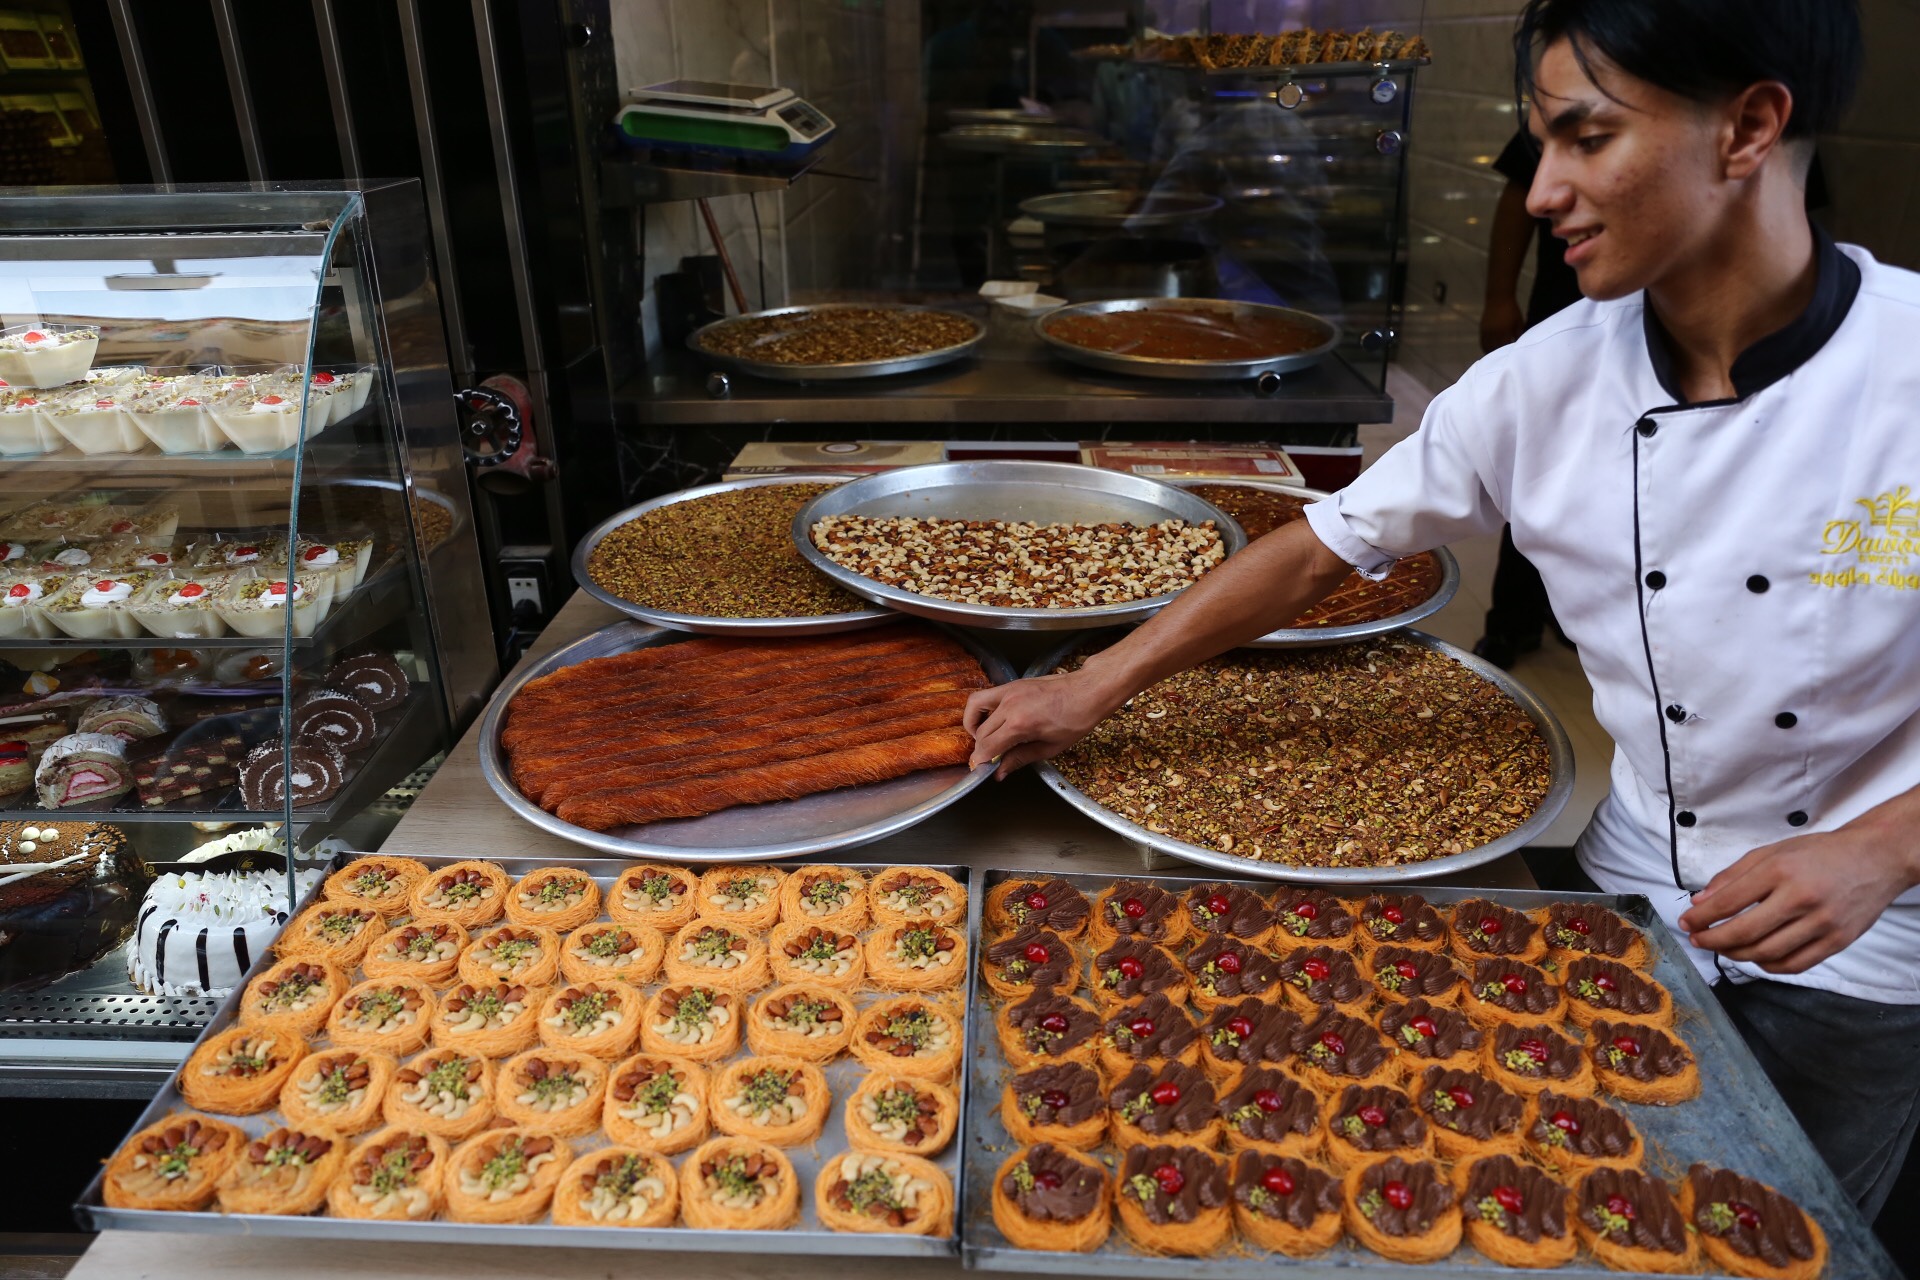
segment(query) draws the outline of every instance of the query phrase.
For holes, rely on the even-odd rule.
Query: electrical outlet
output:
[[[544,615],[545,611],[541,586],[538,576],[508,576],[507,581],[510,605],[516,613],[524,602],[530,603],[535,615]]]

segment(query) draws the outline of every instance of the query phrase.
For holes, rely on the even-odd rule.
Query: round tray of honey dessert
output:
[[[722,368],[780,381],[835,381],[885,376],[928,369],[967,357],[985,336],[985,327],[968,316],[944,310],[888,303],[825,303],[776,308],[715,321],[694,332],[688,339],[689,348]]]
[[[1035,332],[1053,353],[1066,360],[1106,372],[1174,380],[1230,380],[1293,372],[1318,364],[1341,341],[1338,326],[1306,311],[1252,302],[1185,297],[1100,300],[1065,306],[1035,321]]]

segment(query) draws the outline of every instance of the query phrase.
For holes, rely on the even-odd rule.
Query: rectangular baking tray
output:
[[[960,1135],[967,1131],[967,1081],[964,1074],[954,1082],[961,1099],[955,1139],[934,1163],[950,1176],[955,1196],[955,1235],[941,1238],[829,1231],[821,1226],[813,1208],[813,1183],[824,1163],[846,1152],[841,1109],[867,1069],[845,1056],[824,1068],[835,1104],[819,1140],[813,1146],[786,1149],[803,1186],[801,1218],[795,1227],[776,1231],[734,1231],[685,1228],[564,1227],[546,1221],[523,1225],[468,1224],[444,1220],[410,1223],[293,1216],[118,1209],[106,1206],[102,1196],[104,1169],[92,1179],[74,1207],[77,1222],[85,1229],[282,1237],[292,1239],[390,1241],[459,1244],[484,1243],[518,1247],[585,1247],[632,1250],[859,1257],[952,1257],[958,1250],[958,1226],[965,1212]],[[276,960],[270,952],[258,958],[194,1044],[220,1033],[234,1022],[245,984]],[[171,1079],[137,1119],[130,1134],[187,1107]],[[968,888],[967,928],[970,958],[979,935],[980,897],[968,882],[972,871],[967,866],[932,865]],[[634,863],[620,859],[576,859],[563,863],[590,874],[603,890]],[[491,857],[512,878],[558,863],[549,858]],[[253,1137],[276,1126],[277,1110],[253,1117],[227,1117]],[[608,1144],[599,1133],[570,1141],[576,1157]],[[873,876],[893,868],[893,864],[835,863]],[[459,862],[458,857],[410,855],[432,868]],[[328,864],[328,872],[368,854],[342,853]],[[963,1020],[962,1062],[969,1060],[968,1028]],[[301,911],[319,896],[321,880],[300,904]],[[856,992],[855,1003],[863,1007],[875,996]],[[669,1158],[676,1168],[687,1153]],[[791,870],[801,863],[780,863],[780,869]]]
[[[1612,909],[1646,933],[1658,956],[1652,975],[1670,991],[1675,1005],[1674,1027],[1697,1057],[1703,1091],[1697,1099],[1666,1108],[1604,1099],[1627,1114],[1647,1142],[1646,1170],[1676,1185],[1695,1159],[1729,1167],[1780,1188],[1819,1221],[1830,1243],[1827,1277],[1899,1280],[1900,1272],[1795,1121],[1705,983],[1645,897],[1524,890],[1487,890],[1416,885],[1405,888],[1439,905],[1478,896],[1526,911],[1556,902],[1589,901]],[[993,1026],[994,999],[981,982],[976,958],[969,1004],[969,1097],[978,1100],[964,1118],[967,1192],[962,1210],[964,1260],[971,1269],[1068,1275],[1127,1275],[1159,1280],[1270,1280],[1277,1273],[1306,1280],[1402,1277],[1437,1271],[1451,1278],[1481,1280],[1527,1274],[1492,1262],[1464,1243],[1447,1260],[1417,1266],[1393,1262],[1345,1239],[1317,1257],[1298,1259],[1236,1245],[1206,1258],[1153,1257],[1132,1247],[1117,1226],[1101,1249],[1085,1254],[1024,1250],[1009,1244],[991,1219],[991,1179],[1017,1145],[1001,1123],[998,1102],[1007,1069]],[[1272,881],[1210,876],[1133,876],[1177,893],[1197,884],[1236,883],[1264,896],[1276,889]],[[1608,1270],[1584,1249],[1572,1263],[1542,1274],[1587,1280],[1634,1274]],[[1112,876],[1061,874],[1090,898],[1115,883]],[[975,893],[981,899],[997,883],[1046,873],[996,870],[986,872]],[[1359,901],[1384,886],[1326,891]],[[972,945],[984,955],[985,938]]]

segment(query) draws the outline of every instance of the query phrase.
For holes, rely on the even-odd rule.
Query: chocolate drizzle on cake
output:
[[[1528,1078],[1566,1080],[1578,1075],[1581,1063],[1581,1047],[1545,1025],[1527,1025],[1501,1024],[1493,1029],[1492,1055],[1508,1070]]]
[[[1704,1234],[1720,1238],[1741,1255],[1761,1260],[1771,1267],[1782,1268],[1814,1258],[1816,1248],[1806,1215],[1792,1200],[1767,1185],[1727,1169],[1716,1169],[1696,1162],[1686,1175],[1693,1191],[1693,1226]]]
[[[1244,1071],[1232,1091],[1221,1100],[1219,1110],[1226,1123],[1249,1139],[1277,1144],[1292,1136],[1307,1137],[1318,1128],[1320,1106],[1318,1098],[1310,1089],[1277,1068],[1261,1067]]]
[[[1235,939],[1215,937],[1195,946],[1185,958],[1184,965],[1195,987],[1218,999],[1234,999],[1262,994],[1272,989],[1279,982],[1279,967],[1274,959],[1256,948]]]
[[[1618,1111],[1594,1099],[1563,1095],[1548,1089],[1538,1094],[1536,1119],[1529,1130],[1529,1136],[1536,1145],[1549,1150],[1563,1148],[1588,1159],[1600,1158],[1615,1159],[1628,1155],[1634,1147],[1635,1133],[1628,1119]]]
[[[1062,1063],[1040,1067],[1017,1075],[1010,1082],[1016,1101],[1031,1124],[1072,1126],[1083,1123],[1104,1110],[1105,1103],[1097,1073],[1079,1063]]]
[[[1023,1159],[1003,1176],[1000,1189],[1028,1217],[1036,1221],[1069,1223],[1083,1220],[1104,1199],[1105,1179],[1099,1168],[1047,1142],[1030,1147]]]
[[[1333,946],[1296,947],[1278,959],[1278,979],[1302,992],[1316,1004],[1350,1004],[1369,994],[1371,988],[1350,954]]]
[[[1518,1130],[1525,1111],[1525,1102],[1518,1096],[1478,1073],[1435,1066],[1426,1069],[1419,1082],[1415,1101],[1433,1124],[1472,1139],[1484,1141]]]
[[[1456,903],[1449,918],[1452,931],[1471,951],[1490,956],[1516,956],[1526,950],[1541,927],[1525,914],[1488,900],[1475,898]]]
[[[1454,1204],[1454,1193],[1437,1165],[1427,1161],[1409,1161],[1394,1155],[1369,1165],[1359,1180],[1356,1195],[1356,1207],[1374,1229],[1385,1235],[1404,1238],[1425,1235]],[[1396,1186],[1405,1194],[1390,1194]],[[1404,1198],[1404,1205],[1394,1202]]]
[[[1156,1068],[1143,1063],[1134,1066],[1109,1093],[1108,1104],[1113,1112],[1152,1138],[1174,1133],[1190,1135],[1204,1131],[1216,1118],[1218,1106],[1214,1086],[1198,1068],[1171,1061]]]
[[[1040,992],[1011,1007],[1007,1013],[1010,1024],[1019,1032],[1029,1052],[1042,1056],[1059,1056],[1070,1052],[1100,1032],[1101,1022],[1097,1014],[1065,995]]]
[[[1506,958],[1485,958],[1476,962],[1471,980],[1471,990],[1477,999],[1517,1014],[1542,1016],[1559,1004],[1562,995],[1544,972],[1528,964]]]
[[[1644,1024],[1595,1019],[1588,1031],[1588,1048],[1598,1069],[1612,1071],[1641,1082],[1649,1082],[1682,1074],[1694,1060],[1686,1046],[1662,1028]]]
[[[1164,949],[1144,939],[1128,938],[1118,941],[1097,955],[1094,961],[1093,983],[1102,990],[1122,999],[1164,992],[1187,981],[1173,957]]]
[[[1275,896],[1273,910],[1279,934],[1310,942],[1334,941],[1346,938],[1356,925],[1354,919],[1340,900],[1323,890],[1282,888]]]
[[[1426,1059],[1447,1059],[1461,1052],[1479,1050],[1484,1034],[1458,1011],[1432,1005],[1424,998],[1389,1005],[1380,1015],[1380,1029],[1397,1049]]]
[[[1178,906],[1178,899],[1166,890],[1148,882],[1122,880],[1100,898],[1105,924],[1122,938],[1137,937],[1162,943],[1168,936],[1171,921]]]
[[[1272,927],[1273,917],[1266,903],[1257,895],[1243,886],[1220,884],[1202,884],[1189,889],[1185,896],[1189,917],[1202,934],[1235,938],[1246,943],[1258,938]]]
[[[1214,1010],[1202,1028],[1203,1047],[1218,1060],[1250,1067],[1261,1064],[1279,1065],[1291,1058],[1295,1038],[1304,1021],[1292,1011],[1255,998],[1249,998]]]
[[[1444,940],[1447,933],[1445,922],[1436,909],[1419,894],[1379,894],[1368,897],[1360,910],[1362,926],[1377,942],[1405,943],[1414,941],[1436,943]]]
[[[1635,1169],[1600,1167],[1582,1178],[1576,1191],[1579,1217],[1609,1242],[1620,1246],[1679,1254],[1686,1252],[1686,1224],[1666,1186]]]
[[[988,962],[1007,982],[1028,987],[1036,991],[1052,990],[1072,982],[1077,961],[1070,947],[1054,933],[1029,926],[989,946],[987,953]]]
[[[1159,1146],[1135,1146],[1127,1152],[1119,1173],[1119,1196],[1138,1205],[1149,1221],[1157,1224],[1194,1222],[1202,1212],[1223,1207],[1229,1202],[1225,1162],[1194,1147],[1163,1145]]]
[[[1199,1033],[1190,1016],[1182,1009],[1172,1004],[1165,995],[1155,994],[1124,1005],[1107,1017],[1104,1032],[1106,1041],[1123,1054],[1136,1061],[1177,1058],[1193,1045]]]
[[[1583,952],[1611,959],[1619,959],[1625,956],[1639,936],[1637,931],[1614,912],[1591,903],[1555,903],[1549,910],[1545,932],[1549,946],[1557,949]]]
[[[1340,1210],[1340,1187],[1338,1181],[1327,1172],[1302,1160],[1248,1151],[1240,1154],[1232,1175],[1232,1197],[1241,1206],[1301,1230],[1310,1229],[1319,1218]],[[1273,1176],[1276,1169],[1286,1176]]]
[[[1072,934],[1089,916],[1091,908],[1081,891],[1061,878],[1055,877],[1050,879],[1021,881],[1010,890],[1004,904],[1007,915],[1017,926],[1041,928]]]
[[[1382,991],[1402,1000],[1423,997],[1434,999],[1443,997],[1465,980],[1465,976],[1445,953],[1391,945],[1376,948],[1367,962],[1371,969],[1370,978]]]
[[[1328,1129],[1342,1140],[1361,1150],[1374,1153],[1415,1148],[1424,1143],[1428,1130],[1427,1121],[1406,1094],[1391,1086],[1346,1086],[1336,1105]]]
[[[1621,963],[1589,955],[1569,962],[1562,980],[1568,997],[1593,1007],[1620,1014],[1629,1018],[1653,1016],[1663,1005],[1667,999],[1662,988]]]
[[[1389,1058],[1391,1050],[1379,1032],[1360,1018],[1329,1008],[1315,1021],[1296,1032],[1293,1042],[1296,1056],[1333,1076],[1364,1078],[1378,1070]]]
[[[1509,1155],[1501,1154],[1479,1159],[1469,1169],[1462,1199],[1462,1213],[1491,1224],[1504,1233],[1531,1245],[1545,1239],[1563,1239],[1568,1231],[1566,1190],[1537,1167],[1519,1162]]]

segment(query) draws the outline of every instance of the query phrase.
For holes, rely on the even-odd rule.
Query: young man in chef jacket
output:
[[[1141,688],[1290,621],[1354,570],[1378,577],[1398,558],[1511,523],[1516,546],[1537,565],[1594,689],[1595,714],[1616,742],[1610,790],[1577,847],[1581,867],[1606,891],[1646,894],[1677,932],[1818,1147],[1871,1219],[1886,1198],[1920,1117],[1920,420],[1920,278],[1833,242],[1808,222],[1802,193],[1815,133],[1837,125],[1860,67],[1862,39],[1853,0],[1528,0],[1516,38],[1533,131],[1544,149],[1528,208],[1553,224],[1587,298],[1481,361],[1431,405],[1422,427],[1348,488],[1248,548],[1084,669],[975,694],[966,710],[978,761],[1000,760],[1002,773],[1064,750]]]

